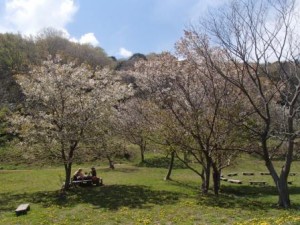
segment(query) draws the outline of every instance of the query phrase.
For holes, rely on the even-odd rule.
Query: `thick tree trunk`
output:
[[[205,171],[203,168],[201,179],[202,183],[201,184],[201,190],[202,194],[207,194],[208,192],[208,190],[206,186],[206,180]]]
[[[209,189],[210,181],[211,165],[211,160],[209,159],[207,159],[207,163],[206,168],[204,165],[203,168],[203,172],[202,183],[201,187],[202,191],[203,194],[207,194]]]
[[[115,169],[115,167],[112,159],[108,156],[107,157],[107,158],[109,162],[109,168],[111,169]]]
[[[281,207],[285,208],[289,208],[291,206],[289,194],[287,180],[285,179],[279,179],[277,185],[276,184],[279,195],[278,204]]]
[[[278,195],[278,205],[281,207],[285,208],[289,208],[291,204],[290,201],[288,186],[287,176],[282,171],[280,176],[281,177],[279,177],[274,169],[272,163],[271,166],[267,164],[271,163],[269,160],[268,163],[266,163],[268,169],[271,175],[276,186],[277,191]]]
[[[175,151],[172,151],[171,153],[171,157],[169,165],[168,172],[165,178],[165,180],[171,180],[171,177],[170,179],[172,171],[174,163],[175,153]]]
[[[207,178],[205,175],[203,178],[202,176],[202,181],[201,190],[203,194],[207,194],[208,193]]]
[[[221,171],[214,169],[213,174],[214,191],[214,193],[217,197],[218,196],[220,188],[220,179]]]
[[[292,157],[288,152],[285,164],[282,168],[281,172],[280,177],[278,175],[271,160],[267,154],[265,154],[264,161],[265,159],[266,166],[268,169],[271,175],[276,186],[277,191],[278,195],[278,205],[281,207],[285,208],[289,208],[291,204],[290,202],[288,186],[287,179],[292,161]],[[292,154],[293,148],[293,143],[290,142],[288,147],[291,154]],[[266,141],[263,141],[262,144],[263,150],[266,150]]]
[[[77,146],[78,142],[76,141],[70,144],[72,145],[69,146],[69,150],[68,154],[66,154],[65,150],[65,145],[63,141],[61,143],[61,155],[64,162],[65,172],[65,179],[64,190],[69,190],[70,186],[71,176],[72,163],[74,152]]]
[[[289,194],[288,185],[288,177],[293,159],[294,145],[295,136],[294,125],[294,116],[293,118],[294,112],[294,108],[292,103],[289,109],[289,115],[287,123],[288,125],[288,147],[285,160],[285,164],[282,168],[280,176],[278,181],[276,185],[279,195],[278,205],[284,208],[289,208],[291,205]]]
[[[207,192],[208,192],[210,184],[210,180],[211,170],[212,163],[210,159],[207,159],[207,167],[205,172],[206,176],[205,174],[206,178],[206,188]]]
[[[64,164],[65,170],[65,183],[64,188],[65,190],[69,190],[70,186],[71,176],[72,163],[66,163]]]

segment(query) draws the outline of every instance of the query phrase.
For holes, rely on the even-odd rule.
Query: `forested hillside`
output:
[[[108,56],[102,48],[89,45],[72,42],[63,37],[63,32],[48,28],[36,36],[28,37],[22,36],[19,34],[9,34],[11,33],[0,34],[0,97],[0,107],[6,106],[12,109],[24,100],[24,97],[17,83],[15,82],[14,75],[22,73],[27,73],[31,65],[38,65],[43,61],[58,54],[63,58],[65,62],[74,61],[79,65],[83,63],[87,64],[92,68],[108,66],[112,68],[116,67],[119,62]]]
[[[16,81],[16,77],[21,75],[26,76],[31,76],[30,71],[33,67],[37,67],[41,66],[43,62],[50,59],[54,59],[59,55],[62,64],[66,64],[70,62],[75,63],[74,67],[78,67],[83,64],[87,65],[91,71],[95,72],[100,69],[107,68],[111,70],[125,71],[133,68],[134,62],[141,58],[146,59],[145,55],[139,54],[135,54],[129,59],[124,59],[118,60],[113,56],[108,56],[102,48],[86,44],[81,44],[72,42],[64,37],[62,32],[51,28],[47,28],[37,35],[28,37],[17,34],[8,33],[0,34],[0,144],[2,147],[6,144],[8,140],[14,140],[18,141],[19,134],[14,131],[7,119],[11,117],[9,113],[20,112],[24,113],[25,96],[20,86]],[[18,149],[22,152],[18,152],[18,150],[8,150],[2,149],[2,158],[7,161],[16,159],[20,154],[23,155],[20,159],[24,157],[23,149]],[[122,79],[124,83],[129,84],[132,82],[132,77],[128,74],[124,74]]]

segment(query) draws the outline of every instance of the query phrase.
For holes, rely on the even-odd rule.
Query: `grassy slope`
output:
[[[225,175],[231,172],[236,172],[240,174],[233,179],[242,179],[243,185],[222,183],[222,194],[217,198],[213,196],[203,196],[199,194],[200,178],[187,169],[177,169],[172,173],[173,181],[163,181],[166,172],[165,168],[138,167],[126,164],[116,165],[116,170],[112,171],[104,167],[98,167],[98,172],[104,178],[105,187],[83,188],[77,188],[69,192],[66,199],[59,198],[59,188],[62,182],[64,173],[63,168],[24,170],[0,170],[0,224],[300,224],[299,204],[300,200],[300,173],[290,179],[294,181],[291,187],[291,199],[294,204],[292,209],[288,211],[277,209],[275,204],[277,200],[275,189],[269,176],[262,176],[257,173],[266,171],[262,162],[244,157],[239,164],[226,169],[223,174]],[[16,217],[14,211],[18,204],[29,202],[32,210],[25,216]],[[269,185],[265,187],[253,187],[248,185],[248,180],[266,180]],[[241,176],[241,172],[257,172],[254,177]],[[300,171],[300,166],[297,161],[293,166],[293,172]]]

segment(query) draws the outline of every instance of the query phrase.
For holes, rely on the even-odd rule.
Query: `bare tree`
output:
[[[185,165],[200,176],[202,180],[202,189],[203,193],[207,193],[212,169],[215,177],[214,184],[215,194],[218,194],[219,188],[220,173],[223,167],[227,166],[236,153],[232,150],[236,139],[232,139],[235,133],[234,127],[227,121],[230,116],[230,112],[236,102],[232,98],[231,92],[234,90],[227,85],[227,81],[218,77],[210,70],[206,69],[205,64],[201,67],[194,63],[189,61],[179,61],[173,56],[167,53],[164,53],[145,62],[140,62],[137,66],[137,85],[144,93],[148,93],[148,100],[154,103],[150,107],[148,116],[152,129],[159,133],[161,140],[165,141],[176,153],[177,158],[181,160]],[[202,169],[198,169],[183,156],[187,153],[194,159],[192,161],[201,165]]]
[[[277,188],[279,197],[278,204],[286,208],[290,207],[290,201],[287,181],[292,162],[294,149],[294,142],[298,135],[298,125],[296,120],[299,115],[299,99],[300,87],[299,64],[299,39],[296,28],[299,23],[296,13],[295,1],[291,0],[243,0],[239,1],[233,1],[225,7],[206,18],[201,19],[198,27],[192,27],[186,32],[182,42],[183,50],[190,60],[197,62],[200,58],[206,61],[207,66],[239,90],[240,96],[244,103],[239,117],[234,121],[248,133],[252,143],[256,143],[256,148],[250,148],[255,152],[262,156]],[[285,159],[281,168],[278,173],[273,162],[273,158],[279,150],[284,152]],[[282,143],[287,143],[287,147],[283,150]],[[274,138],[277,143],[274,145]]]

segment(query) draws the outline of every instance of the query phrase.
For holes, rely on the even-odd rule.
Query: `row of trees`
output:
[[[295,145],[299,132],[299,100],[300,88],[299,65],[300,46],[298,41],[296,8],[295,1],[263,1],[244,0],[230,2],[226,7],[204,19],[200,20],[198,26],[194,26],[185,31],[185,35],[176,45],[178,55],[182,61],[167,53],[137,64],[134,72],[139,90],[135,97],[136,104],[141,106],[136,108],[143,116],[150,138],[159,132],[159,140],[162,145],[168,145],[171,151],[192,170],[202,178],[202,189],[204,193],[208,191],[211,170],[213,174],[214,191],[218,195],[221,170],[240,152],[254,153],[261,156],[274,181],[279,195],[278,205],[286,208],[290,206],[290,200],[287,181],[294,155],[296,154]],[[185,158],[180,158],[187,154],[202,167],[198,170]],[[274,162],[279,156],[284,160],[281,168],[275,168]]]
[[[295,0],[243,0],[233,1],[221,10],[200,21],[199,26],[190,27],[176,45],[177,58],[168,52],[142,59],[135,64],[135,69],[127,68],[124,72],[97,66],[102,63],[97,59],[95,64],[77,60],[73,62],[63,57],[53,57],[60,52],[54,51],[53,56],[41,65],[31,65],[29,74],[19,74],[16,79],[26,97],[26,110],[16,114],[11,121],[22,135],[23,140],[35,147],[34,153],[38,154],[37,149],[41,150],[41,155],[60,158],[65,166],[67,184],[69,183],[72,164],[75,157],[80,157],[78,149],[98,150],[109,158],[109,153],[121,146],[118,136],[140,146],[142,161],[148,143],[153,142],[170,153],[172,161],[176,157],[201,178],[203,193],[207,193],[210,186],[210,178],[213,177],[213,188],[216,196],[219,192],[221,171],[241,152],[254,153],[262,157],[275,183],[279,197],[278,204],[286,208],[290,206],[290,201],[287,180],[295,152],[295,141],[298,137],[299,129],[299,97],[300,91],[298,35],[296,31]],[[285,158],[280,170],[276,169],[273,160],[279,157]],[[68,44],[62,43],[63,48]]]

